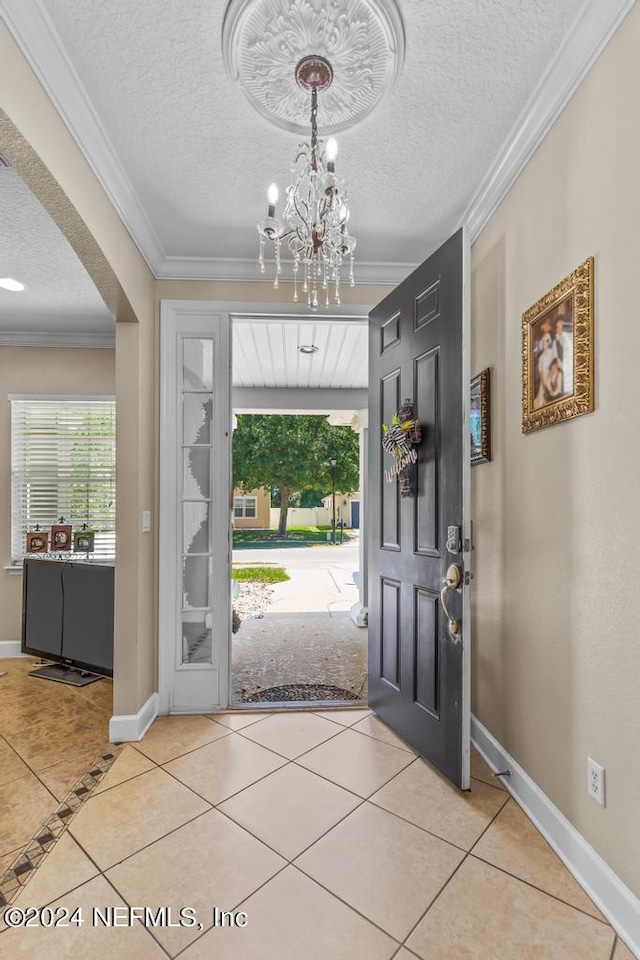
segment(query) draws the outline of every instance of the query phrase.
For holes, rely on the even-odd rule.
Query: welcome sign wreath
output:
[[[398,412],[393,417],[390,425],[382,425],[383,434],[382,441],[383,449],[395,458],[393,466],[385,470],[385,482],[392,483],[397,476],[400,481],[400,492],[402,497],[415,495],[416,479],[416,472],[415,465],[418,459],[418,455],[415,446],[420,443],[422,436],[421,423],[413,417],[414,403],[408,399],[403,402]]]

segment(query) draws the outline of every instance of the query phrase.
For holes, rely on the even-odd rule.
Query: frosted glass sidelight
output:
[[[182,551],[180,660],[183,665],[212,665],[213,582],[212,491],[213,480],[212,455],[214,395],[214,339],[202,336],[182,338],[181,427],[182,466],[181,515],[182,524],[179,541]]]
[[[182,626],[182,664],[212,664],[212,619],[210,613],[196,612],[183,612],[181,616]]]
[[[183,500],[194,500],[211,499],[211,449],[207,447],[189,447],[184,450],[184,465]]]
[[[211,549],[210,524],[210,507],[208,503],[187,502],[183,504],[183,554],[209,554]]]
[[[212,557],[191,557],[187,556],[183,560],[183,609],[211,608],[211,591]]]
[[[209,339],[184,338],[183,343],[183,390],[212,390],[213,384],[213,342]]]
[[[185,393],[183,400],[183,444],[211,444],[211,427],[213,402],[211,397],[200,393]]]

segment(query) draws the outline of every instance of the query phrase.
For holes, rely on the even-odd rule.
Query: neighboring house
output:
[[[333,516],[333,499],[331,494],[322,500],[322,506],[310,507],[289,507],[287,515],[287,528],[307,526],[316,526],[321,527],[332,526]],[[344,527],[359,529],[360,523],[360,492],[355,492],[349,495],[336,493],[336,528],[343,522]],[[280,507],[270,509],[271,527],[277,527],[280,515]]]
[[[347,495],[336,492],[336,527],[342,522],[345,527],[350,527],[354,529],[359,529],[360,523],[360,513],[361,493],[357,491]],[[330,516],[329,523],[332,523],[333,517],[333,497],[330,495],[323,499],[324,508],[328,511]]]
[[[246,492],[239,488],[235,488],[233,495],[233,528],[238,529],[270,529],[270,512],[271,500],[270,491],[263,488]]]

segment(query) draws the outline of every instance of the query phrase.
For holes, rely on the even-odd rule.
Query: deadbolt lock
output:
[[[460,527],[456,526],[447,526],[447,533],[446,548],[449,553],[453,554],[457,554],[461,552],[460,535]]]

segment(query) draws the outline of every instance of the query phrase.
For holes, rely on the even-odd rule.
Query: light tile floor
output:
[[[13,906],[48,905],[83,909],[84,926],[4,930],[0,935],[0,954],[12,958],[154,960],[179,956],[185,960],[460,960],[471,958],[510,960],[628,960],[629,953],[579,886],[476,754],[471,791],[463,795],[383,724],[364,710],[336,711],[161,718],[142,743],[127,746]],[[194,908],[198,926],[133,925],[106,928],[93,923],[94,907],[169,907],[174,925],[182,907]],[[247,913],[247,927],[220,928],[213,923],[213,908]]]
[[[86,773],[97,756],[108,747],[108,728],[112,710],[112,682],[104,679],[80,688],[29,676],[39,662],[27,657],[2,659],[1,665],[6,674],[0,678],[0,876],[8,867],[82,776]]]

